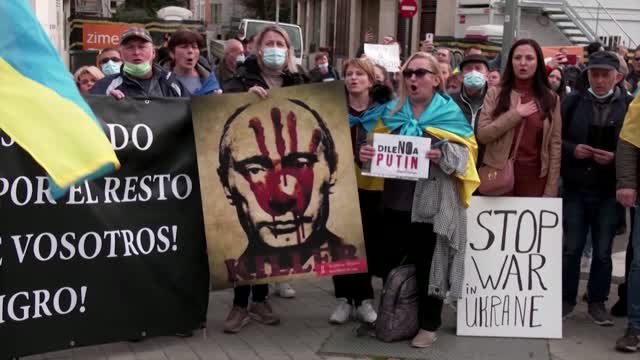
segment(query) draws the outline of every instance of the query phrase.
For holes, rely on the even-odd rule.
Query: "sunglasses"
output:
[[[121,58],[117,57],[112,57],[108,58],[103,58],[100,62],[101,64],[105,64],[110,61],[116,62],[122,62]]]
[[[435,73],[427,69],[421,68],[420,68],[413,70],[409,69],[405,69],[402,73],[405,78],[410,78],[414,75],[414,73],[417,78],[421,78],[425,76],[427,74],[435,74]]]

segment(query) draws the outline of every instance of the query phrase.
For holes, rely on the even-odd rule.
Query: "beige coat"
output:
[[[496,118],[492,116],[498,102],[499,88],[491,88],[485,98],[483,108],[478,121],[477,139],[480,144],[486,144],[486,149],[483,160],[485,164],[500,169],[505,167],[510,154],[514,132],[514,128],[520,124],[523,119],[515,110],[520,96],[516,91],[512,91],[510,109]],[[551,119],[547,118],[544,122],[541,156],[540,177],[548,177],[543,196],[548,197],[554,197],[558,195],[560,173],[562,140],[561,133],[562,126],[561,121],[560,100],[556,94],[556,105],[552,113]]]

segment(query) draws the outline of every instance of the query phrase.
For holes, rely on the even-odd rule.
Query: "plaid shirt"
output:
[[[464,175],[468,154],[468,150],[463,146],[456,144],[449,143],[442,147],[442,157],[438,166],[432,163],[429,179],[422,179],[417,182],[414,194],[412,210],[412,222],[432,223],[434,231],[437,235],[437,239],[431,266],[428,294],[443,299],[448,298],[452,300],[456,300],[461,297],[464,278],[464,262],[467,239],[467,215],[458,193],[456,181],[451,174],[456,172]]]

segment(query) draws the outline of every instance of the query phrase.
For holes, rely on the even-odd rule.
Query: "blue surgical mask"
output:
[[[241,54],[236,57],[236,63],[244,63],[246,59],[244,54]]]
[[[477,90],[481,89],[485,86],[486,82],[486,76],[479,72],[474,70],[464,75],[464,84],[465,88],[472,90]]]
[[[601,100],[605,99],[612,95],[614,92],[612,88],[607,94],[602,96],[598,95],[593,91],[591,87],[589,87],[588,90],[596,99]]]
[[[263,49],[263,53],[262,57],[264,65],[271,69],[280,69],[285,64],[286,60],[287,50],[285,49],[274,47],[268,47]]]
[[[121,64],[116,63],[110,60],[109,61],[101,66],[102,72],[107,76],[119,73],[120,71],[120,66]]]

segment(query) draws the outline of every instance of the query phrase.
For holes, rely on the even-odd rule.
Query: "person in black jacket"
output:
[[[316,67],[309,72],[309,77],[311,82],[315,83],[339,80],[339,77],[330,64],[327,53],[320,53],[315,56],[315,61]]]
[[[563,317],[570,315],[576,304],[582,252],[589,232],[592,240],[593,254],[587,292],[588,312],[596,325],[611,326],[614,322],[605,309],[605,304],[610,290],[612,269],[612,243],[616,233],[617,222],[616,175],[614,154],[628,105],[633,99],[617,85],[622,79],[619,69],[620,64],[616,55],[599,50],[590,56],[587,70],[588,82],[585,90],[572,92],[562,101],[563,137],[561,174],[563,182],[563,204],[565,232],[563,255]]]
[[[130,28],[122,35],[119,47],[124,63],[119,73],[106,77],[95,84],[91,91],[92,95],[110,95],[119,100],[126,96],[137,97],[189,97],[189,92],[173,74],[167,72],[157,65],[153,65],[153,60],[156,54],[150,34],[147,30],[139,28]]]
[[[476,133],[479,115],[483,107],[484,99],[488,89],[487,81],[489,70],[489,63],[487,59],[480,55],[471,55],[464,58],[460,64],[463,80],[463,84],[460,92],[450,95],[460,108]],[[477,162],[478,167],[481,165],[485,149],[485,145],[480,145]]]
[[[268,97],[268,89],[304,84],[305,80],[304,75],[299,73],[294,60],[293,48],[286,32],[278,26],[266,26],[256,38],[256,47],[253,55],[246,59],[244,63],[237,68],[234,76],[223,84],[223,91],[229,93],[248,92],[256,94],[262,98]],[[267,325],[276,325],[281,321],[266,301],[269,289],[267,284],[261,285],[244,285],[235,287],[233,306],[224,324],[224,331],[230,333],[238,333],[252,318]],[[294,297],[295,291],[286,283],[277,285],[279,295],[285,297]],[[251,294],[252,303],[249,307],[249,298]]]

